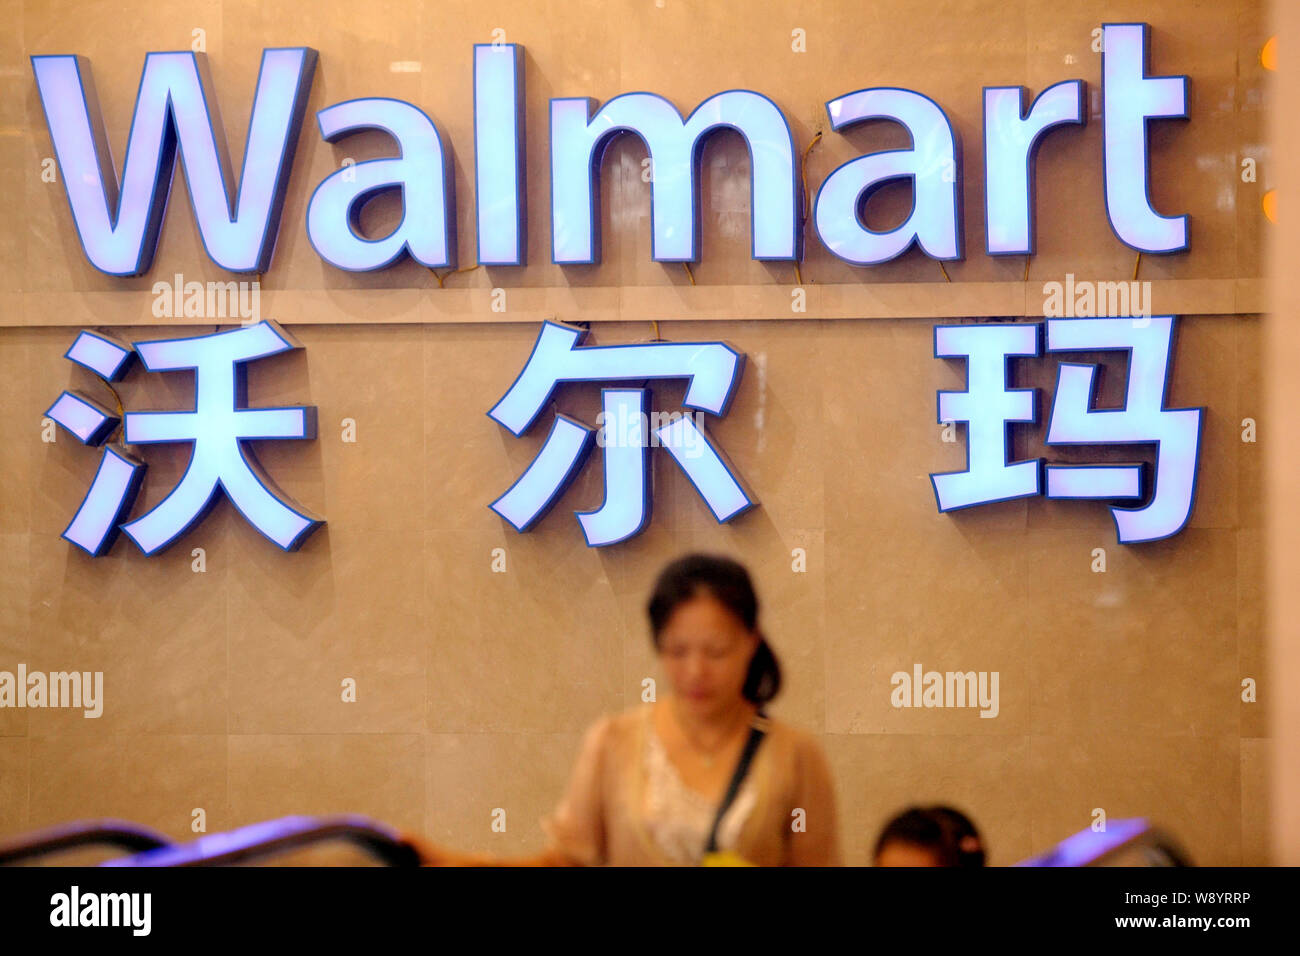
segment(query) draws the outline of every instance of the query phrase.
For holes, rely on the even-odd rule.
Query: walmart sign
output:
[[[938,393],[937,420],[966,427],[967,465],[962,471],[930,476],[939,512],[1038,495],[1106,502],[1122,543],[1160,540],[1185,526],[1193,505],[1203,409],[1164,407],[1175,331],[1173,316],[938,326],[933,355],[966,363],[967,388]],[[32,65],[75,225],[88,261],[110,276],[142,275],[153,260],[179,153],[203,245],[212,262],[234,273],[263,273],[269,268],[318,54],[302,47],[265,50],[257,80],[240,180],[232,182],[201,54],[177,52],[147,54],[121,177],[110,156],[89,65],[79,56],[33,56]],[[93,481],[63,536],[92,555],[106,554],[122,531],[148,556],[160,552],[199,522],[221,493],[271,542],[294,551],[324,522],[285,496],[258,464],[249,442],[315,438],[314,407],[248,408],[244,380],[245,364],[299,346],[272,321],[230,331],[130,344],[86,330],[65,356],[109,382],[120,379],[138,362],[148,371],[194,370],[196,398],[192,410],[116,413],[75,389],[60,394],[46,414],[80,442],[104,449]],[[758,504],[703,423],[725,415],[743,374],[744,354],[722,341],[592,346],[581,328],[546,322],[526,363],[488,416],[516,437],[533,427],[561,383],[603,383],[600,428],[557,414],[536,457],[490,507],[520,533],[536,526],[584,464],[594,444],[603,445],[604,499],[599,509],[575,515],[588,546],[624,542],[645,528],[652,513],[651,448],[664,447],[718,522],[729,522]],[[751,154],[752,258],[798,261],[803,254],[801,178],[790,128],[775,102],[752,90],[727,90],[707,98],[685,118],[671,102],[650,92],[625,93],[600,106],[585,97],[550,100],[550,247],[554,263],[599,263],[599,178],[603,153],[614,136],[628,132],[643,139],[652,159],[652,257],[659,262],[694,262],[700,254],[698,157],[705,137],[722,127],[740,132]],[[833,131],[881,119],[905,126],[913,145],[854,158],[829,174],[816,194],[811,218],[818,238],[835,256],[862,266],[888,262],[914,247],[936,260],[962,259],[961,149],[941,106],[917,91],[878,86],[847,93],[825,104]],[[364,130],[380,130],[395,140],[398,155],[337,170],[317,185],[306,208],[306,232],[318,256],[341,270],[381,270],[406,256],[427,267],[455,266],[455,208],[447,147],[431,118],[413,103],[364,97],[331,105],[315,114],[321,136],[332,143]],[[1148,27],[1143,24],[1107,24],[1103,29],[1104,184],[1107,216],[1119,240],[1144,253],[1173,253],[1188,247],[1188,217],[1159,215],[1148,200],[1148,122],[1187,116],[1187,78],[1147,76]],[[475,207],[480,265],[526,265],[522,49],[502,43],[474,47]],[[1034,252],[1034,155],[1044,136],[1062,126],[1086,123],[1085,83],[1073,78],[1044,89],[1028,106],[1023,87],[984,88],[985,239],[989,255],[1028,255]],[[1045,465],[1042,458],[1011,462],[1010,427],[1038,421],[1036,390],[1011,388],[1009,362],[1048,353],[1125,351],[1129,369],[1124,407],[1095,409],[1097,365],[1061,362],[1046,435],[1047,445],[1154,444],[1156,464]],[[146,514],[130,518],[147,467],[126,445],[189,442],[192,460],[179,483]],[[867,229],[857,212],[875,190],[898,179],[911,181],[913,206],[902,224],[884,232]],[[388,236],[361,234],[360,212],[373,197],[400,192],[404,217]],[[685,414],[654,411],[651,381],[686,379]]]
[[[130,276],[146,273],[153,259],[179,153],[205,253],[221,268],[241,274],[268,271],[318,56],[314,49],[265,49],[257,79],[240,178],[235,182],[223,162],[227,154],[202,53],[163,52],[146,55],[120,179],[109,152],[88,61],[73,55],[35,56],[32,67],[77,232],[88,260],[107,275]],[[598,181],[603,152],[614,135],[632,133],[644,141],[653,162],[652,255],[657,262],[694,262],[700,255],[698,160],[704,138],[723,127],[740,133],[751,154],[752,257],[761,261],[801,260],[801,182],[792,133],[778,105],[755,90],[724,90],[704,100],[686,118],[664,97],[644,92],[621,94],[599,107],[587,97],[550,100],[550,247],[554,263],[599,263]],[[835,255],[858,266],[887,262],[914,246],[937,260],[962,259],[961,153],[952,125],[940,105],[915,90],[877,86],[846,93],[825,104],[831,128],[838,132],[868,121],[894,121],[910,133],[912,147],[859,156],[830,173],[816,194],[812,219],[819,240]],[[447,147],[431,118],[416,104],[376,96],[336,103],[315,114],[321,137],[333,143],[364,130],[381,130],[394,140],[398,155],[337,170],[315,187],[306,212],[306,233],[318,256],[341,270],[381,270],[406,255],[428,268],[456,265],[454,195]],[[1104,187],[1108,219],[1119,240],[1144,253],[1172,253],[1188,247],[1188,216],[1162,216],[1150,206],[1147,124],[1154,119],[1187,117],[1187,77],[1147,77],[1147,25],[1109,23],[1103,27],[1102,84]],[[474,47],[475,205],[480,265],[526,265],[522,49],[513,43]],[[1034,253],[1034,155],[1043,138],[1059,127],[1086,123],[1085,82],[1074,78],[1044,89],[1027,108],[1021,86],[984,88],[985,243],[991,256]],[[856,211],[884,183],[910,180],[914,197],[910,214],[895,229],[868,230]],[[359,214],[369,199],[400,191],[404,215],[386,237],[361,235]]]

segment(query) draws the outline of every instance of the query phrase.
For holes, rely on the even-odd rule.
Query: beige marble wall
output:
[[[0,668],[104,670],[107,702],[98,721],[61,711],[0,710],[0,835],[83,816],[126,816],[182,837],[201,806],[210,832],[284,813],[363,812],[461,847],[524,852],[541,844],[537,819],[557,798],[584,727],[600,713],[638,702],[643,678],[656,675],[642,608],[654,572],[673,555],[696,548],[734,552],[753,568],[789,682],[775,712],[822,734],[837,776],[848,860],[861,863],[887,814],[914,800],[956,802],[986,829],[994,863],[1011,863],[1107,816],[1150,816],[1178,834],[1201,863],[1263,862],[1267,675],[1263,638],[1262,446],[1241,441],[1242,419],[1262,416],[1262,191],[1273,184],[1262,135],[1264,14],[1255,2],[816,4],[686,2],[373,4],[223,2],[121,5],[0,2],[9,30],[0,41],[0,162],[7,218],[0,244]],[[364,94],[407,98],[427,109],[455,146],[462,261],[473,264],[471,48],[498,27],[527,48],[530,266],[436,278],[410,263],[373,275],[341,274],[314,256],[301,226],[310,189],[344,158],[384,155],[378,137],[328,146],[306,127],[261,311],[289,325],[306,350],[251,366],[252,403],[311,402],[321,410],[318,441],[266,446],[260,458],[284,489],[329,521],[296,555],[282,555],[225,503],[170,552],[146,560],[124,539],[106,559],[90,560],[58,538],[92,477],[96,455],[65,436],[42,442],[40,416],[62,388],[103,389],[61,357],[78,326],[103,326],[140,339],[176,333],[151,316],[153,281],[229,279],[204,258],[183,189],[174,190],[154,269],[136,280],[107,279],[84,262],[60,185],[39,178],[49,144],[26,55],[87,53],[119,158],[144,52],[184,46],[202,28],[235,155],[262,46],[309,43],[322,52],[310,109]],[[931,358],[932,317],[1038,314],[1046,280],[1130,278],[1135,255],[1110,235],[1102,205],[1100,123],[1050,138],[1038,161],[1039,254],[1029,263],[983,255],[980,86],[1099,78],[1089,31],[1104,21],[1141,19],[1154,25],[1152,70],[1192,76],[1192,122],[1159,125],[1153,139],[1156,207],[1193,215],[1191,252],[1141,260],[1161,308],[1183,314],[1169,402],[1207,408],[1198,502],[1188,529],[1163,544],[1122,548],[1103,505],[1021,501],[938,515],[928,474],[963,468],[964,444],[944,443],[934,417],[935,390],[961,387],[962,367]],[[748,194],[723,187],[745,151],[724,136],[705,149],[704,256],[694,275],[649,260],[649,190],[639,181],[640,145],[616,144],[606,161],[604,266],[562,269],[549,263],[544,121],[548,97],[654,89],[686,110],[716,90],[747,85],[769,95],[786,111],[801,149],[824,127],[824,100],[862,86],[911,85],[938,100],[964,135],[967,259],[946,268],[916,254],[869,271],[838,263],[811,236],[802,270],[810,311],[790,314],[791,268],[749,261]],[[526,361],[541,316],[592,323],[597,343],[665,338],[727,338],[751,359],[735,403],[713,432],[763,504],[731,525],[720,527],[668,457],[656,455],[653,523],[638,539],[601,551],[586,549],[572,512],[600,504],[598,456],[535,532],[518,536],[487,508],[538,450],[543,428],[516,440],[484,415]],[[919,661],[928,669],[1000,671],[1001,714],[891,708],[889,675]],[[881,130],[824,138],[808,159],[811,186],[854,154],[899,143]],[[127,408],[176,407],[190,399],[185,377],[136,374],[119,389]],[[185,449],[150,448],[142,508],[158,501],[184,471]],[[558,410],[594,421],[599,389],[577,386],[559,392]],[[1022,382],[1051,392],[1055,364],[1024,362]],[[1019,456],[1044,455],[1041,427],[1016,438]],[[659,408],[679,408],[681,384],[655,388]],[[1241,678],[1258,679],[1262,704],[1240,701]],[[1259,181],[1240,181],[1244,157],[1259,160]],[[487,307],[495,287],[507,292],[506,315]],[[807,31],[808,53],[789,50],[794,28]],[[344,678],[357,680],[356,703],[339,700]],[[507,810],[506,833],[491,832],[493,809]],[[1106,549],[1107,572],[1093,572],[1094,548]],[[342,420],[355,420],[357,442],[342,441]],[[493,573],[493,549],[504,549],[507,571]]]

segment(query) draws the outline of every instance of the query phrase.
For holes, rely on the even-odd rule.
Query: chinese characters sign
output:
[[[968,466],[961,471],[930,475],[940,513],[1029,496],[1145,504],[1110,506],[1120,543],[1132,544],[1170,537],[1185,526],[1193,505],[1204,409],[1165,407],[1174,336],[1173,316],[1128,318],[1053,319],[1043,323],[942,325],[934,328],[934,355],[966,362],[967,389],[937,393],[938,421],[966,425]],[[127,346],[103,335],[82,331],[65,356],[108,381],[120,380],[138,360],[147,371],[194,370],[196,400],[192,410],[114,413],[79,391],[63,391],[46,415],[84,444],[104,448],[96,476],[63,536],[95,557],[109,551],[120,529],[147,555],[157,554],[200,521],[221,491],[258,531],[285,550],[295,550],[324,522],[293,503],[260,468],[248,441],[314,439],[317,421],[314,407],[247,408],[245,363],[299,347],[272,321],[229,331]],[[561,383],[623,384],[603,388],[599,430],[558,412],[535,459],[490,507],[520,533],[531,529],[557,501],[601,437],[604,497],[599,509],[575,514],[589,547],[609,546],[639,534],[651,519],[653,496],[649,455],[655,444],[664,447],[720,524],[732,520],[757,505],[720,449],[690,415],[657,413],[661,424],[652,425],[650,380],[687,379],[684,407],[719,418],[725,414],[742,376],[745,356],[724,342],[673,342],[584,347],[585,330],[546,321],[526,364],[488,416],[518,437],[531,429]],[[1129,354],[1124,405],[1116,409],[1095,409],[1098,369],[1094,364],[1061,361],[1045,439],[1048,445],[1155,445],[1157,457],[1149,482],[1143,465],[1046,464],[1041,459],[1010,461],[1009,426],[1037,421],[1037,390],[1010,388],[1009,362],[1044,354],[1115,350]],[[120,443],[108,442],[121,425],[126,446],[181,441],[193,447],[188,467],[177,486],[144,515],[127,521],[147,467]]]
[[[1125,401],[1121,409],[1094,410],[1098,366],[1061,361],[1046,436],[1048,446],[1154,444],[1157,450],[1150,500],[1142,506],[1110,508],[1120,543],[1135,543],[1163,539],[1180,531],[1190,516],[1194,495],[1203,413],[1201,408],[1168,409],[1165,401],[1174,336],[1174,317],[1055,319],[1045,322],[1047,353],[1117,350],[1130,355]],[[967,469],[930,476],[939,510],[945,512],[988,503],[1043,494],[1053,499],[1138,500],[1146,496],[1143,465],[1045,465],[1041,459],[1008,462],[1008,424],[1036,422],[1036,390],[1008,388],[1008,360],[1041,354],[1044,323],[944,326],[934,328],[935,356],[966,360],[967,390],[938,392],[938,421],[967,424]]]
[[[133,350],[104,336],[83,331],[65,356],[110,381],[123,378],[137,356],[147,371],[194,370],[195,408],[181,411],[126,412],[122,419],[81,393],[66,390],[47,411],[47,416],[87,445],[103,446],[121,423],[126,445],[183,442],[193,446],[188,466],[178,485],[150,511],[125,524],[147,467],[119,444],[106,445],[95,477],[81,506],[62,536],[94,556],[108,553],[120,529],[148,556],[161,551],[196,524],[212,506],[219,491],[225,494],[249,523],[284,550],[295,550],[323,522],[304,511],[275,487],[244,442],[273,439],[314,439],[317,420],[314,407],[246,408],[245,363],[299,347],[275,323],[263,321],[249,327],[188,338],[136,343]]]

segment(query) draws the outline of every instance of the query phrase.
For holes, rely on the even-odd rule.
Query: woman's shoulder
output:
[[[587,739],[590,744],[604,748],[620,746],[636,738],[643,721],[647,719],[650,704],[637,704],[620,711],[606,713],[590,724],[587,730]]]
[[[815,757],[823,755],[824,751],[821,736],[797,724],[791,723],[777,717],[767,716],[765,725],[767,733],[775,749],[779,748],[799,756],[811,755]]]

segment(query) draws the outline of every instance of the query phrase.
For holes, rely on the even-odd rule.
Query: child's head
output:
[[[887,823],[877,839],[873,859],[875,866],[927,866],[960,867],[985,865],[985,853],[982,841],[972,822],[961,812],[946,806],[912,807],[897,815]]]

